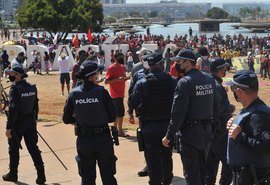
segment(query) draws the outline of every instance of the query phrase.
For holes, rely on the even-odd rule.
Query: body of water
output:
[[[208,37],[218,33],[222,34],[224,36],[228,34],[232,36],[232,35],[236,34],[237,35],[240,33],[245,36],[251,37],[255,35],[255,34],[260,37],[264,37],[270,34],[270,32],[258,33],[254,33],[250,30],[243,28],[236,29],[231,25],[236,25],[240,23],[221,23],[220,26],[220,31],[218,32],[199,32],[199,24],[197,23],[179,23],[181,24],[177,24],[167,25],[169,26],[165,27],[162,25],[155,24],[150,26],[150,33],[156,35],[160,35],[160,34],[166,37],[169,35],[172,39],[177,34],[178,36],[187,34],[188,36],[188,31],[189,27],[191,27],[193,31],[193,37],[196,33],[198,35],[202,34],[206,34]],[[142,34],[142,35],[146,34],[146,29],[143,28],[135,25],[134,29],[140,31],[135,34]],[[107,34],[111,36],[114,34],[112,29],[104,30],[103,34]],[[73,34],[74,35],[76,34],[74,33],[69,33],[67,39],[71,39]],[[82,38],[82,35],[87,33],[80,33],[78,34],[79,38]],[[30,32],[26,32],[24,36],[30,36]],[[37,32],[33,32],[33,36],[36,37]],[[43,32],[40,32],[40,36],[41,36]],[[94,33],[97,34],[99,33]]]
[[[188,36],[188,31],[189,27],[191,27],[193,31],[193,35],[198,34],[198,35],[202,34],[206,34],[207,36],[211,36],[216,33],[216,34],[219,33],[225,36],[226,34],[232,35],[236,34],[237,35],[240,33],[245,36],[251,37],[255,35],[264,37],[270,34],[270,32],[258,33],[254,33],[250,30],[243,28],[236,29],[230,26],[240,24],[238,23],[221,23],[220,26],[220,31],[218,32],[204,32],[200,33],[199,30],[199,24],[197,23],[179,23],[181,24],[177,24],[167,25],[169,26],[165,27],[162,25],[151,25],[150,28],[150,33],[156,35],[163,34],[161,35],[167,36],[169,35],[172,39],[176,34],[179,35],[183,35],[187,34]],[[140,27],[135,27],[135,29],[141,31],[135,34],[146,34],[146,29],[144,29]],[[112,30],[108,30],[103,33],[105,33],[111,35],[113,34]]]

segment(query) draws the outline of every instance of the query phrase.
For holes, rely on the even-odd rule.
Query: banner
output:
[[[242,56],[244,57],[236,57],[232,58],[233,69],[235,69],[235,71],[243,69],[247,70],[249,69],[248,64],[247,56]],[[260,72],[260,61],[261,55],[256,55],[254,59],[254,63],[255,73],[259,74]]]

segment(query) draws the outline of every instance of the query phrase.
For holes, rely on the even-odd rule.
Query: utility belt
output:
[[[212,117],[211,119],[199,120],[193,120],[185,121],[185,124],[183,126],[184,130],[186,128],[191,128],[196,126],[201,125],[204,127],[208,126],[207,125],[212,123],[213,121]]]
[[[255,165],[250,164],[252,165],[250,165],[236,169],[233,170],[233,185],[237,185],[245,183],[245,184],[260,185],[261,183],[268,184],[268,183],[270,184],[270,168],[268,169],[264,169],[259,171],[265,171],[264,175],[262,177],[259,173],[258,175],[258,171],[255,166]],[[250,178],[250,176],[252,180],[251,181],[253,182],[246,182],[246,180]],[[239,183],[239,181],[243,182],[244,183]],[[268,171],[269,173],[267,173]]]
[[[85,137],[95,135],[106,133],[110,133],[110,130],[108,126],[92,127],[81,127],[77,125],[75,127],[75,135],[78,136],[83,136]]]

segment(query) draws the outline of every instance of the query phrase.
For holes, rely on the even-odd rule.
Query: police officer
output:
[[[19,153],[19,149],[20,143],[23,137],[27,148],[31,156],[37,171],[38,176],[36,180],[36,184],[44,184],[46,181],[43,162],[40,151],[37,145],[38,139],[36,127],[36,121],[38,113],[38,105],[37,90],[35,85],[32,85],[26,82],[24,78],[24,69],[19,65],[15,65],[8,71],[9,75],[9,79],[15,83],[10,90],[10,97],[9,112],[7,120],[6,135],[8,139],[9,149],[10,162],[9,166],[10,170],[7,174],[2,176],[4,181],[9,181],[16,182],[18,178]]]
[[[234,119],[233,118],[228,121],[227,126],[229,131],[228,148],[228,162],[234,172],[234,184],[243,185],[270,185],[270,112],[270,108],[258,97],[258,80],[255,73],[245,70],[240,70],[235,73],[232,80],[229,84],[233,92],[236,101],[241,103],[243,107]]]
[[[83,84],[78,86],[73,89],[68,98],[64,109],[63,120],[65,124],[76,124],[77,146],[77,152],[78,154],[76,158],[79,170],[79,174],[82,180],[81,185],[95,185],[96,173],[96,160],[99,166],[103,185],[118,185],[114,176],[116,173],[116,161],[117,159],[114,154],[113,142],[108,125],[109,122],[115,121],[116,115],[112,100],[108,92],[104,87],[96,85],[99,73],[99,67],[97,64],[90,61],[86,61],[81,64],[79,72],[77,73],[77,77],[84,80]]]
[[[229,64],[222,58],[217,57],[210,60],[210,67],[211,75],[215,78],[216,86],[216,93],[220,106],[220,108],[216,122],[213,122],[212,126],[213,134],[210,149],[208,154],[207,165],[207,185],[215,185],[215,184],[219,163],[221,160],[222,166],[221,177],[219,183],[221,185],[230,185],[232,181],[232,171],[227,163],[226,155],[227,149],[227,141],[228,133],[226,127],[227,122],[232,116],[232,114],[235,109],[234,105],[231,105],[229,101],[226,89],[222,86],[222,78],[226,76],[226,72],[229,68]]]
[[[147,53],[145,50],[141,57],[139,62],[142,66],[142,68],[135,72],[133,70],[134,70],[134,66],[133,68],[131,72],[132,73],[133,71],[134,73],[130,81],[130,84],[128,92],[129,96],[129,99],[133,91],[136,83],[147,75],[149,72],[150,67],[149,66],[147,61],[144,61],[144,60],[147,56],[148,55],[152,53],[152,52],[147,50]],[[133,124],[134,124],[133,108],[132,110],[129,106],[128,112],[129,116],[129,122]],[[138,117],[139,112],[137,111],[136,113]]]
[[[173,95],[176,84],[175,80],[168,74],[164,70],[164,59],[160,53],[155,52],[147,56],[144,60],[147,61],[150,68],[149,74],[135,84],[134,90],[130,96],[128,103],[129,107],[133,109],[140,106],[140,118],[145,146],[146,156],[146,160],[148,168],[149,174],[149,185],[169,185],[171,182],[173,177],[172,170],[172,149],[170,148],[163,147],[161,140],[165,133],[170,119],[170,112],[173,99]]]
[[[140,62],[139,62],[142,66],[143,68],[137,71],[133,76],[130,82],[130,85],[128,93],[129,93],[129,98],[130,98],[133,92],[135,84],[140,80],[144,78],[149,72],[149,66],[147,61],[144,61],[144,58],[146,58],[148,54],[152,53],[151,51],[145,50],[144,51],[141,55],[142,55],[140,58]],[[132,124],[136,123],[135,122],[134,120],[133,109],[129,107],[128,109],[129,121]],[[138,176],[142,177],[147,176],[148,176],[148,171],[147,164],[143,169],[138,172]],[[140,113],[139,108],[136,108],[136,115],[139,119],[139,124],[141,128]],[[133,67],[131,73],[132,75],[133,70],[137,68]],[[146,156],[145,152],[144,150],[144,155],[146,159]]]
[[[179,64],[185,75],[179,80],[175,91],[170,124],[169,124],[166,135],[162,140],[164,147],[169,147],[170,141],[171,143],[177,130],[180,130],[182,135],[181,139],[182,141],[181,157],[183,165],[185,177],[188,185],[204,185],[205,181],[206,173],[205,174],[207,148],[211,134],[211,127],[210,123],[213,116],[213,112],[215,87],[215,82],[212,76],[195,68],[196,62],[196,57],[192,50],[188,49],[182,49],[175,58],[171,58]]]

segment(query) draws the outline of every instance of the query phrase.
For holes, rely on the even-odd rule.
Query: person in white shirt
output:
[[[69,57],[64,54],[62,50],[62,52],[58,59],[59,67],[60,76],[61,90],[61,95],[64,96],[64,86],[66,82],[67,87],[68,95],[70,91],[70,83],[69,66]],[[65,49],[64,46],[63,49]]]

